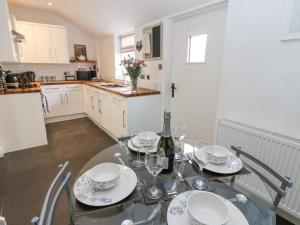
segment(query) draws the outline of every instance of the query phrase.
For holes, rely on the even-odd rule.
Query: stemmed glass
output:
[[[144,165],[144,161],[141,160],[140,153],[140,149],[145,147],[140,145],[139,146],[135,145],[132,141],[132,139],[133,139],[135,135],[131,134],[130,137],[131,144],[137,148],[138,149],[137,153],[137,157],[136,159],[132,161],[132,166],[136,168],[139,168],[144,167],[145,163]]]
[[[176,146],[175,157],[176,160],[179,160],[183,159],[183,155],[182,151],[183,147],[183,139],[185,138],[186,134],[186,129],[187,127],[185,123],[182,123],[180,122],[175,124],[172,130],[173,137],[175,141]]]
[[[210,161],[210,158],[208,158],[206,153],[204,151],[202,155],[204,157],[199,158],[196,156],[197,152],[203,151],[201,148],[208,144],[206,141],[196,140],[194,140],[193,143],[193,152],[192,157],[193,155],[193,160],[197,165],[199,168],[199,177],[198,177],[193,181],[193,185],[196,189],[201,190],[206,190],[208,187],[208,182],[206,178],[203,173],[203,168],[207,166],[207,165]]]
[[[154,199],[158,199],[162,197],[163,193],[163,191],[158,187],[157,186],[157,175],[163,170],[166,158],[164,154],[160,153],[159,152],[150,153],[146,153],[145,156],[145,164],[148,171],[154,178],[154,182],[153,186],[146,189],[146,194],[148,198]]]

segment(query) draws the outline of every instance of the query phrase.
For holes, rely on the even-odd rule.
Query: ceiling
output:
[[[29,8],[48,11],[53,13],[75,24],[83,30],[96,37],[106,36],[112,34],[118,34],[132,31],[136,26],[151,22],[171,14],[197,6],[212,0],[8,0],[9,5]],[[50,8],[47,3],[51,1],[52,5]]]

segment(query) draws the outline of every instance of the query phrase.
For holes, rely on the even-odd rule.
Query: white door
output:
[[[18,44],[20,55],[20,60],[21,62],[30,63],[35,63],[37,60],[37,55],[35,43],[34,32],[33,25],[28,23],[20,22],[16,22],[16,28],[18,32],[25,36],[25,40],[24,40]]]
[[[69,55],[68,42],[67,31],[65,28],[55,27],[50,27],[51,31],[52,47],[52,53],[54,57],[54,62],[61,63],[69,63]]]
[[[172,53],[172,81],[175,85],[176,89],[171,103],[172,119],[172,123],[181,122],[186,123],[187,127],[187,136],[201,139],[213,142],[214,130],[216,116],[218,92],[221,69],[223,47],[226,16],[226,8],[218,8],[195,16],[182,19],[174,22],[172,41],[173,46]]]
[[[43,63],[50,63],[52,62],[54,58],[54,54],[52,46],[51,34],[50,30],[50,26],[43,25],[39,25],[35,24],[34,26],[33,24],[34,30],[34,34],[36,42],[36,49],[38,62]]]

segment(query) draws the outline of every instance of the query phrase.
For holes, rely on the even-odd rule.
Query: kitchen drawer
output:
[[[65,92],[66,91],[81,91],[82,90],[82,86],[79,84],[67,84],[69,85],[64,85],[63,87]]]
[[[112,95],[110,96],[112,104],[121,106],[125,106],[126,104],[126,98],[115,95]]]
[[[62,89],[64,89],[62,85],[42,85],[41,87],[41,91],[44,92],[59,92],[64,90]]]

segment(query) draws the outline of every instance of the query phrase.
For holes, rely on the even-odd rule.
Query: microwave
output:
[[[94,77],[96,77],[96,71],[76,71],[76,76],[77,80],[90,80]]]

